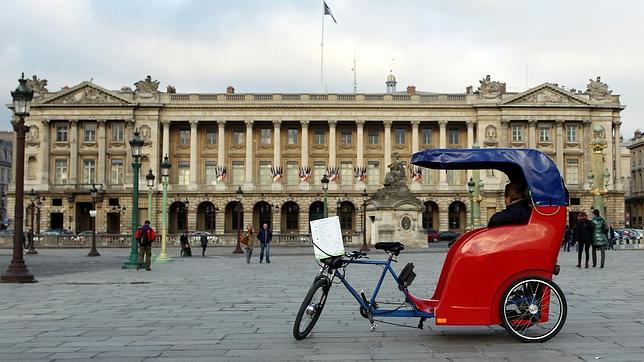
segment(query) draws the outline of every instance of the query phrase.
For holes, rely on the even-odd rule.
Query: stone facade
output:
[[[626,195],[626,211],[630,227],[644,228],[644,177],[642,173],[644,168],[644,138],[639,129],[635,131],[633,139],[629,142],[627,146],[631,153],[630,172],[630,186]]]
[[[14,133],[10,132],[0,132],[0,223],[4,223],[6,218],[8,217],[7,208],[7,200],[8,202],[7,194],[10,183],[12,179],[11,177],[12,173],[11,168],[12,168]]]
[[[343,229],[349,235],[362,231],[361,193],[365,188],[370,195],[380,188],[394,152],[406,163],[414,152],[427,148],[489,147],[536,148],[551,156],[566,179],[572,201],[571,212],[587,209],[592,202],[585,176],[590,166],[589,145],[592,127],[599,124],[607,130],[606,162],[620,163],[617,150],[623,106],[600,79],[590,81],[586,92],[565,89],[555,84],[545,83],[521,93],[508,93],[504,83],[482,78],[478,91],[469,86],[464,94],[423,93],[410,86],[407,92],[395,92],[395,79],[384,94],[282,94],[236,93],[230,86],[226,93],[181,93],[169,86],[166,93],[159,91],[159,82],[149,77],[119,91],[108,90],[88,81],[56,92],[43,91],[33,102],[30,116],[26,121],[31,128],[27,137],[25,190],[33,188],[47,198],[42,208],[42,229],[63,227],[77,232],[91,228],[88,214],[91,204],[89,189],[94,182],[102,189],[98,207],[97,229],[101,232],[126,232],[131,229],[132,157],[128,141],[137,128],[145,141],[142,152],[140,218],[147,218],[148,194],[144,176],[150,168],[160,181],[160,161],[167,154],[171,162],[169,194],[169,233],[181,232],[186,226],[185,202],[187,199],[187,228],[231,234],[236,229],[235,192],[240,186],[243,191],[244,223],[268,221],[279,234],[308,234],[308,220],[321,217],[323,193],[320,179],[325,172],[332,180],[329,186],[329,215],[340,213]],[[466,183],[471,173],[465,171],[445,172],[422,170],[421,177],[409,181],[409,187],[425,205],[423,226],[441,230],[464,230],[469,222],[470,201]],[[485,187],[480,216],[484,220],[503,206],[502,189],[507,179],[498,171],[481,171]],[[608,182],[607,217],[617,224],[623,224],[624,205],[623,176],[618,166]],[[161,210],[161,184],[152,189],[153,210]],[[150,218],[155,226],[161,225],[161,212],[153,212]],[[367,236],[372,228],[367,221]]]

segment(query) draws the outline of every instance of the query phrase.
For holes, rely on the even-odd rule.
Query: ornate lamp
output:
[[[151,168],[150,167],[148,174],[146,175],[146,179],[148,188],[152,189],[154,186],[155,176],[153,173]]]

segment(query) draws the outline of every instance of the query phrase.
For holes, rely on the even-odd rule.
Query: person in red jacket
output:
[[[135,234],[135,237],[139,244],[139,248],[137,270],[138,270],[145,265],[145,269],[150,272],[151,268],[151,244],[155,241],[156,237],[154,230],[151,228],[149,220],[146,220],[142,227],[138,228]]]

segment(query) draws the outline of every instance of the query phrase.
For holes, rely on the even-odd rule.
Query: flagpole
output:
[[[324,92],[324,70],[323,66],[324,60],[324,31],[325,9],[325,2],[326,1],[322,0],[322,25],[321,46],[321,66],[320,70],[321,88],[322,92]]]

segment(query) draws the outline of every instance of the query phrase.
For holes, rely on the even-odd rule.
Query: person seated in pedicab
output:
[[[504,199],[506,205],[505,209],[494,214],[490,219],[488,223],[488,227],[493,227],[505,225],[527,224],[531,215],[531,208],[529,200],[525,196],[526,190],[525,186],[515,183],[509,183],[505,186]]]
[[[181,252],[181,256],[192,256],[190,243],[189,243],[187,235],[184,233],[180,238]]]

